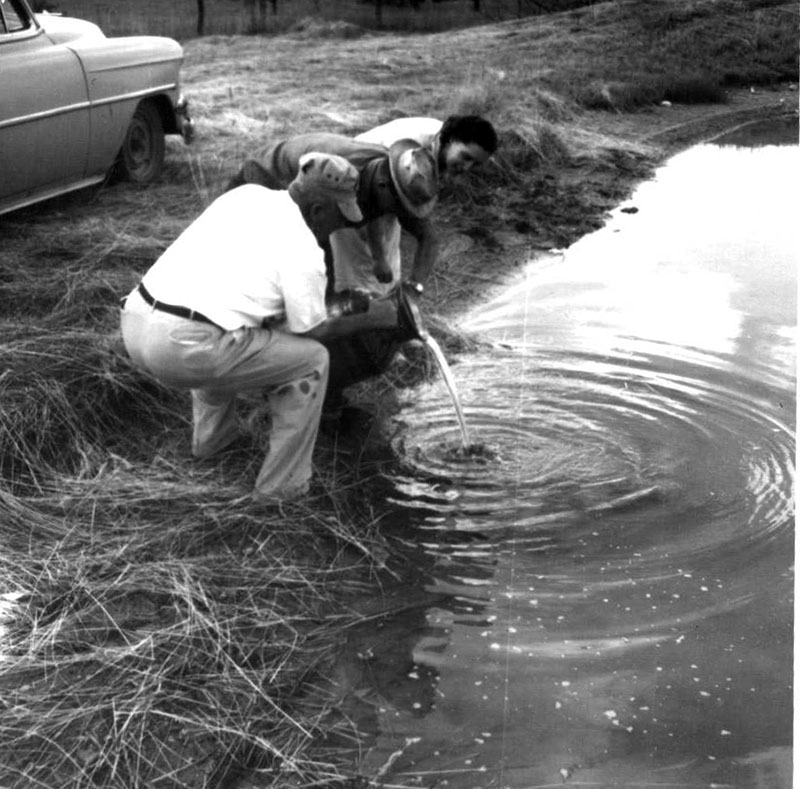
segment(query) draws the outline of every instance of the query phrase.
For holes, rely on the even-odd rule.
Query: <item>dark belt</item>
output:
[[[169,314],[179,317],[202,322],[221,328],[220,326],[203,314],[184,306],[170,304],[158,301],[152,296],[141,282],[137,287],[138,292],[146,303],[154,309]],[[125,300],[123,299],[121,305],[124,309]]]

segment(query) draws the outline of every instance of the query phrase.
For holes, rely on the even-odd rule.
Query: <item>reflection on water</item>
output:
[[[386,680],[369,707],[370,748],[361,754],[361,770],[390,784],[457,787],[646,786],[790,787],[792,728],[792,595],[795,381],[796,145],[743,148],[724,140],[724,145],[702,145],[675,157],[598,231],[561,254],[531,262],[518,283],[465,318],[463,327],[497,343],[490,353],[465,357],[452,369],[473,439],[492,450],[480,457],[452,459],[458,435],[448,394],[439,382],[416,393],[397,441],[405,462],[382,491],[393,505],[398,548],[390,563],[416,574],[415,599],[378,631],[358,635],[393,656],[394,685]],[[381,675],[382,660],[370,664],[373,676]]]

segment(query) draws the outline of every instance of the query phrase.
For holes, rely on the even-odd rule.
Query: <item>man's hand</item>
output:
[[[390,283],[393,279],[393,274],[390,266],[384,261],[380,263],[376,261],[373,268],[374,275],[379,282],[384,283]]]
[[[388,283],[393,281],[393,275],[391,262],[387,258],[386,242],[390,235],[395,218],[392,214],[380,216],[370,221],[365,227],[364,231],[373,261],[373,274],[380,283]]]

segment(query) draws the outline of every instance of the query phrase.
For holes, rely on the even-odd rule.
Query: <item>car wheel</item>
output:
[[[126,133],[119,156],[118,167],[120,177],[141,184],[148,183],[155,179],[161,171],[164,162],[165,140],[161,117],[153,102],[142,102],[137,107]]]

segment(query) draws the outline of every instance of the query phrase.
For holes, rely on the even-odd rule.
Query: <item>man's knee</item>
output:
[[[311,360],[315,367],[321,368],[325,370],[329,369],[330,359],[330,355],[328,349],[320,342],[315,341],[313,350],[311,356]]]

